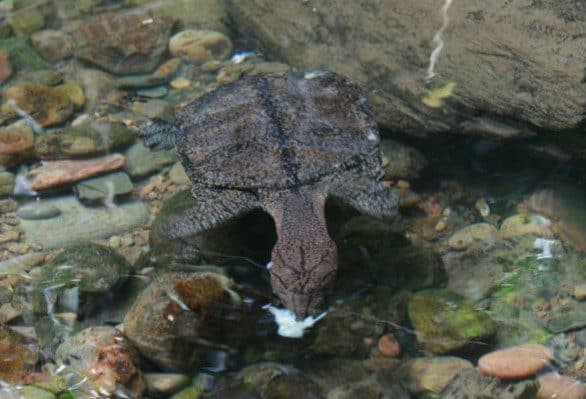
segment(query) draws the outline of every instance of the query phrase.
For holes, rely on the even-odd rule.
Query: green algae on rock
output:
[[[485,340],[496,333],[497,325],[486,312],[477,310],[462,298],[446,291],[437,290],[419,291],[409,299],[408,312],[409,318],[415,329],[418,343],[425,352],[435,354],[441,354],[472,346],[478,341]]]

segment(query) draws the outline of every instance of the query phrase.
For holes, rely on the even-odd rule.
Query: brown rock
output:
[[[586,386],[578,380],[552,372],[540,376],[538,379],[540,386],[537,395],[537,399],[586,399]]]
[[[20,121],[0,129],[0,154],[4,155],[9,154],[19,154],[31,150],[34,146],[34,137],[33,132],[26,121]]]
[[[452,249],[463,250],[467,248],[476,242],[483,242],[489,244],[494,243],[498,236],[498,230],[490,224],[486,223],[477,223],[467,226],[456,232],[449,238],[448,244]]]
[[[0,324],[0,379],[9,383],[21,383],[28,374],[33,371],[38,356],[26,346],[31,342],[23,336],[18,334],[8,327]]]
[[[11,65],[9,57],[7,53],[3,51],[0,51],[0,83],[2,83],[8,79],[11,76],[12,72],[12,65]]]
[[[102,173],[119,169],[124,166],[125,158],[120,154],[114,154],[105,157],[88,160],[73,160],[51,161],[45,162],[40,166],[28,172],[26,177],[29,178],[30,188],[34,190],[41,190],[73,183],[91,176]]]
[[[478,362],[478,367],[481,373],[491,376],[503,379],[517,379],[529,377],[533,375],[547,365],[553,357],[552,353],[547,347],[536,344],[526,344],[518,346],[512,347],[499,350],[489,353],[481,357]]]
[[[219,32],[202,30],[185,30],[174,35],[169,42],[169,50],[172,55],[179,57],[187,61],[199,65],[214,60],[222,60],[226,58],[231,54],[232,48],[232,44],[229,38],[225,35]]]
[[[439,394],[461,370],[473,368],[473,365],[468,361],[457,357],[445,356],[441,357],[416,358],[407,362],[401,367],[400,372],[405,378],[405,386],[411,393],[416,395],[426,393]]]
[[[30,39],[32,44],[42,57],[51,62],[56,62],[70,57],[73,53],[73,45],[70,40],[69,37],[60,31],[47,29],[33,33]]]
[[[76,21],[63,29],[70,34],[75,47],[75,57],[114,73],[119,74],[127,74],[151,72],[159,63],[166,49],[167,42],[175,20],[165,16],[158,12],[140,9],[134,9],[113,14],[102,14],[86,20]]]
[[[380,352],[383,356],[391,357],[395,357],[399,355],[401,350],[400,344],[392,333],[388,333],[380,337],[378,341],[377,347]]]
[[[11,87],[5,90],[4,96],[7,101],[2,105],[2,112],[10,118],[18,116],[15,106],[28,114],[40,125],[44,127],[62,123],[68,119],[73,113],[75,108],[74,103],[68,95],[66,90],[34,84],[24,84]]]

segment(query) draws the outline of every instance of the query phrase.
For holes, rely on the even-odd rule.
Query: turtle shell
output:
[[[175,141],[186,171],[192,180],[209,186],[246,189],[260,188],[277,189],[296,187],[314,182],[325,176],[358,166],[378,152],[379,135],[374,117],[367,102],[358,87],[339,75],[329,72],[305,74],[262,74],[245,77],[233,83],[221,87],[196,99],[177,112],[176,117],[181,132]]]

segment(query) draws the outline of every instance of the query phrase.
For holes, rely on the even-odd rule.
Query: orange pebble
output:
[[[481,357],[478,362],[479,371],[483,374],[503,379],[514,379],[530,377],[549,363],[553,356],[550,350],[546,346],[535,344],[525,344],[517,346],[499,350],[489,353]]]
[[[396,357],[400,354],[401,348],[399,343],[391,332],[380,337],[378,341],[377,347],[380,352],[383,356],[392,357]]]

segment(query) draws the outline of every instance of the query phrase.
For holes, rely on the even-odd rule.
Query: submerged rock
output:
[[[9,58],[8,54],[4,51],[0,51],[0,83],[4,83],[12,74],[12,65]]]
[[[15,179],[13,174],[9,172],[1,172],[0,170],[0,198],[8,196],[11,196],[13,192],[15,183]]]
[[[426,167],[427,162],[423,154],[414,148],[396,141],[387,139],[383,139],[380,144],[383,160],[385,175],[385,179],[413,179],[418,178],[422,171]]]
[[[124,322],[124,330],[126,335],[141,354],[163,368],[171,370],[192,370],[202,365],[208,352],[219,349],[228,350],[236,347],[253,334],[252,324],[255,320],[243,306],[241,299],[232,280],[221,274],[217,268],[208,268],[209,271],[186,273],[167,273],[156,278],[139,296],[132,307],[127,313]]]
[[[209,61],[226,59],[232,53],[232,44],[229,38],[225,35],[219,32],[200,30],[185,30],[174,35],[169,42],[169,50],[172,55],[183,59],[194,64],[199,65]]]
[[[129,148],[125,153],[126,159],[125,169],[133,179],[143,177],[161,170],[165,166],[171,164],[177,160],[177,156],[174,152],[169,150],[153,151],[148,148],[141,143],[138,143]]]
[[[0,323],[0,379],[8,383],[16,384],[20,384],[29,373],[33,371],[38,358],[38,354],[28,346],[32,343],[27,338],[15,332],[10,328]]]
[[[540,370],[547,366],[553,358],[553,353],[548,348],[541,345],[533,344],[526,344],[494,351],[483,356],[478,360],[478,369],[482,374],[504,379],[518,379],[530,377]]]
[[[552,372],[542,375],[538,378],[539,386],[539,390],[537,394],[537,399],[586,399],[586,385],[582,382],[567,376],[561,375],[556,372]]]
[[[476,341],[481,341],[490,337],[496,332],[497,325],[487,313],[478,310],[458,296],[445,291],[431,290],[418,292],[409,299],[408,308],[409,318],[415,329],[418,343],[425,352],[436,354],[444,353],[467,347],[473,346]]]
[[[73,55],[73,44],[68,36],[63,33],[62,31],[48,29],[46,30],[39,31],[32,34],[30,39],[32,44],[43,58],[52,63],[68,58]]]
[[[120,234],[138,226],[148,219],[148,209],[142,202],[127,202],[111,208],[105,207],[84,207],[74,196],[71,196],[42,201],[49,206],[56,206],[61,212],[60,216],[44,220],[22,220],[20,225],[23,229],[26,243],[39,245],[46,249],[58,248],[78,243],[86,242],[102,238],[107,238],[115,234]]]
[[[56,349],[56,360],[69,365],[67,376],[76,380],[69,383],[78,385],[78,390],[83,392],[98,391],[102,395],[109,396],[115,393],[127,391],[130,397],[139,397],[144,393],[146,386],[142,373],[137,366],[138,362],[137,354],[123,334],[115,328],[106,326],[97,326],[84,329],[66,340]]]
[[[583,44],[581,36],[585,20],[584,2],[574,0],[540,3],[512,2],[505,4],[497,0],[458,3],[444,2],[400,2],[391,7],[386,3],[374,0],[355,2],[323,0],[312,1],[311,5],[293,0],[287,0],[274,7],[272,0],[255,0],[247,2],[228,0],[227,9],[240,33],[259,42],[261,48],[269,57],[287,62],[301,69],[326,68],[345,75],[364,86],[380,124],[384,127],[418,136],[457,131],[500,139],[528,135],[536,127],[549,131],[577,128],[584,122],[583,103]],[[451,83],[454,87],[436,109],[423,103],[430,88],[440,90]],[[526,51],[529,47],[541,51]],[[448,27],[441,28],[445,20]]]
[[[441,393],[438,398],[443,399],[489,398],[510,399],[534,399],[538,388],[538,382],[531,380],[524,380],[513,382],[502,382],[495,378],[483,376],[472,368],[466,368],[457,375]]]
[[[473,364],[468,361],[457,357],[444,356],[443,357],[416,358],[408,361],[401,366],[398,372],[405,387],[412,395],[430,394],[439,394],[450,382],[456,375],[464,369],[473,368]]]
[[[119,74],[145,73],[153,70],[159,63],[166,49],[167,41],[174,23],[173,19],[152,11],[140,9],[127,10],[111,14],[101,14],[85,20],[81,20],[68,25],[63,29],[71,35],[75,48],[75,56],[79,59],[114,73]]]
[[[465,249],[476,242],[482,242],[490,246],[498,239],[498,230],[493,225],[486,223],[477,223],[468,226],[454,233],[448,240],[448,244],[452,249],[461,250]]]
[[[17,210],[17,214],[20,218],[30,220],[39,220],[52,218],[57,216],[61,214],[61,210],[53,204],[43,202],[33,201],[35,202],[30,202],[22,206]]]
[[[31,189],[36,190],[42,190],[66,185],[102,173],[119,169],[124,166],[125,160],[123,156],[119,154],[113,154],[105,157],[87,160],[67,160],[46,162],[40,166],[29,171],[26,175]]]
[[[126,173],[120,172],[83,181],[77,184],[74,188],[74,192],[79,200],[94,202],[98,201],[102,202],[106,201],[110,202],[116,197],[126,195],[132,192],[133,188],[133,185],[129,177]]]

